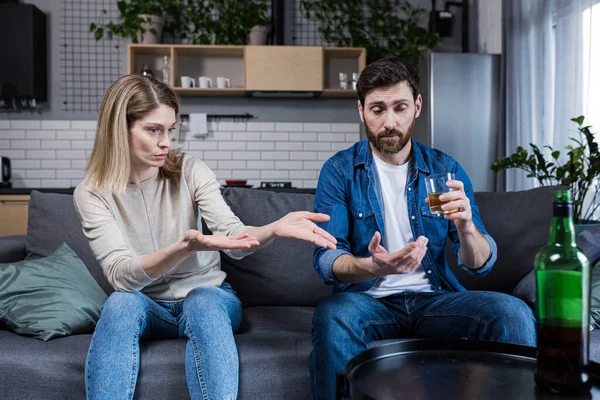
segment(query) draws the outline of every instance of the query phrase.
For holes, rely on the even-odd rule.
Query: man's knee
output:
[[[535,317],[530,307],[521,300],[513,296],[505,294],[498,294],[495,298],[495,303],[492,308],[495,315],[490,333],[492,340],[531,346],[536,346],[536,322]]]
[[[357,313],[358,309],[357,304],[361,295],[357,293],[339,293],[328,297],[320,302],[316,308],[313,317],[313,335],[326,336],[336,335],[341,329],[346,330],[349,326],[359,323]]]

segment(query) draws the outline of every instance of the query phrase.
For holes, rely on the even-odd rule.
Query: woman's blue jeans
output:
[[[191,399],[233,399],[237,397],[239,369],[238,355],[233,334],[240,326],[242,315],[242,304],[229,284],[225,282],[219,287],[198,287],[192,290],[182,302],[156,302],[140,292],[113,292],[103,306],[102,312],[91,342],[86,361],[85,373],[87,399],[132,399],[134,396],[140,363],[140,339],[156,339],[187,338],[185,361],[187,384]]]

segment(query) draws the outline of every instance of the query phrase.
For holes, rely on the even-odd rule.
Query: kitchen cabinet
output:
[[[23,235],[27,234],[28,210],[30,195],[0,195],[0,236]]]
[[[262,92],[267,93],[277,92],[308,93],[330,97],[356,97],[356,92],[352,88],[352,73],[360,73],[366,64],[366,50],[362,48],[345,48],[306,46],[252,46],[157,44],[129,44],[128,49],[128,73],[140,73],[145,63],[151,67],[155,78],[162,79],[161,68],[164,56],[169,56],[170,84],[178,94],[189,96],[247,96]],[[345,73],[348,78],[348,89],[339,89],[339,72]],[[217,77],[229,78],[229,88],[217,88]],[[192,78],[196,87],[182,87],[181,76]],[[199,87],[200,76],[212,79],[212,87]]]

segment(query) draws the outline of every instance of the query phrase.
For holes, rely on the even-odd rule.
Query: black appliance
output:
[[[1,107],[18,108],[34,107],[36,102],[47,101],[47,75],[46,16],[33,4],[12,4],[0,3],[0,52],[3,60],[0,64],[0,103]]]
[[[8,188],[12,187],[11,178],[11,166],[10,159],[6,157],[0,157],[0,188]]]

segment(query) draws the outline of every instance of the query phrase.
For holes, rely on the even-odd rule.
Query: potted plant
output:
[[[529,177],[535,178],[541,186],[554,185],[558,184],[569,187],[572,192],[574,211],[573,217],[575,224],[584,224],[595,223],[594,214],[600,205],[592,201],[585,207],[584,202],[588,193],[597,194],[599,189],[597,180],[600,175],[600,152],[593,133],[590,132],[590,126],[583,126],[584,115],[570,120],[578,124],[578,137],[571,139],[575,144],[566,146],[567,151],[564,163],[559,162],[560,151],[554,149],[550,146],[544,146],[549,152],[551,158],[549,162],[538,146],[530,143],[532,154],[528,153],[523,147],[519,146],[514,154],[496,161],[490,167],[494,174],[507,169],[516,168],[526,171]]]
[[[305,18],[316,22],[325,41],[339,47],[364,47],[367,51],[368,63],[387,56],[394,56],[413,63],[419,63],[424,50],[432,48],[437,44],[438,34],[430,32],[419,24],[420,20],[426,13],[426,9],[413,7],[409,0],[301,0],[301,8]],[[397,13],[389,10],[401,10],[403,17]]]
[[[126,39],[130,39],[134,43],[156,43],[160,41],[163,31],[174,34],[179,24],[179,18],[183,4],[178,0],[118,0],[117,4],[119,16],[117,21],[111,21],[101,24],[91,23],[90,30],[94,35],[96,40],[100,40],[106,33],[111,39],[113,35]],[[107,16],[107,11],[103,9],[103,14]]]
[[[215,9],[218,16],[218,22],[215,27],[215,44],[244,45],[248,43],[248,36],[255,25],[267,24],[267,5],[266,0],[250,0],[242,2],[238,0],[214,0]]]
[[[254,44],[265,44],[268,31],[267,0],[249,0],[245,1],[233,0],[214,0],[209,2],[202,0],[185,0],[182,9],[180,24],[181,32],[179,36],[183,41],[194,44],[246,45],[249,40]]]
[[[267,17],[267,5],[264,1],[261,0],[257,1],[253,1],[249,3],[242,18],[246,20],[243,26],[252,26],[247,34],[247,43],[250,45],[265,45],[267,42],[269,31],[269,21]]]

